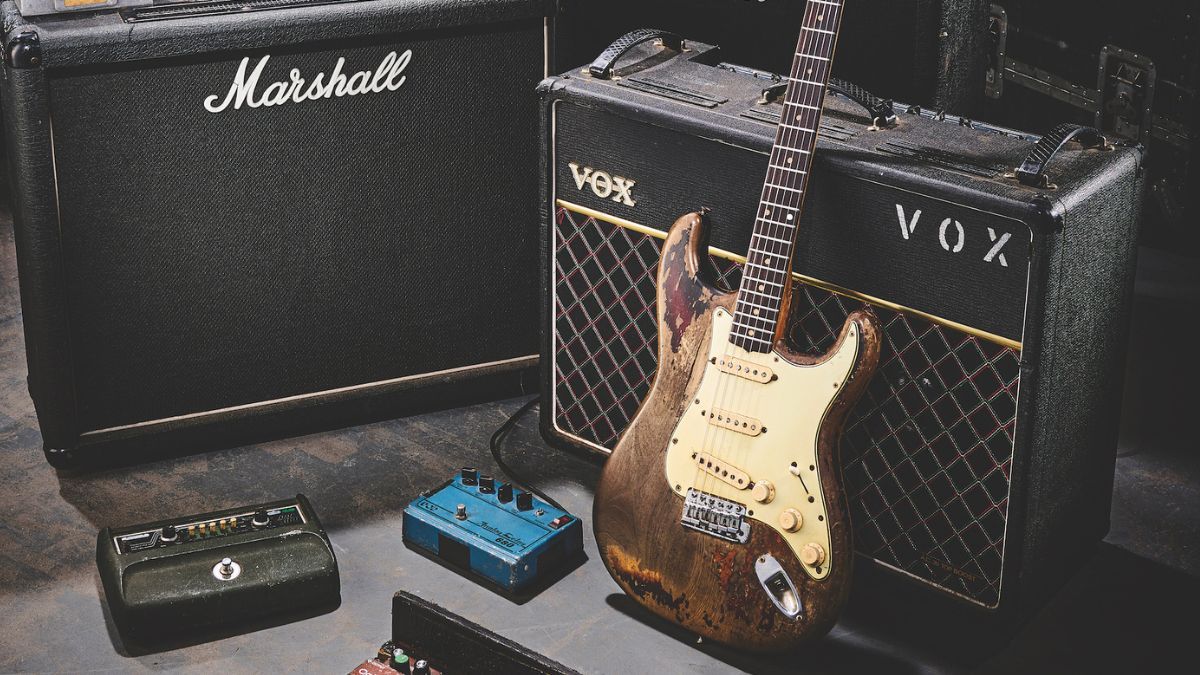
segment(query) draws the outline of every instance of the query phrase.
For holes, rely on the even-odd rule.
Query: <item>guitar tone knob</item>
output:
[[[765,480],[755,482],[751,492],[752,498],[757,502],[765,504],[771,502],[775,497],[775,489],[772,483]]]
[[[813,567],[819,566],[824,563],[826,556],[824,549],[819,544],[813,543],[809,543],[802,548],[800,557],[802,562],[806,565]]]
[[[800,529],[803,524],[803,515],[796,509],[790,508],[785,510],[780,514],[779,521],[782,528],[788,532],[794,532]]]

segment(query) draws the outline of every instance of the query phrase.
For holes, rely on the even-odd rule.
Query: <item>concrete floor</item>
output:
[[[464,464],[491,466],[486,439],[522,401],[504,401],[258,445],[79,475],[58,474],[45,463],[28,393],[11,230],[6,216],[0,218],[0,546],[0,672],[348,672],[389,636],[391,594],[401,588],[437,603],[583,672],[884,672],[895,673],[990,672],[1171,672],[1191,658],[1200,601],[1200,451],[1190,429],[1198,397],[1190,392],[1200,369],[1171,355],[1195,338],[1179,339],[1188,332],[1151,330],[1166,309],[1197,308],[1195,301],[1140,302],[1111,533],[1082,571],[1009,642],[991,640],[984,629],[940,616],[938,603],[859,586],[843,619],[828,639],[789,659],[757,659],[695,642],[633,607],[603,571],[588,527],[585,542],[589,560],[532,601],[517,606],[402,547],[399,521],[405,503]],[[307,493],[330,534],[341,568],[343,602],[335,612],[226,639],[131,656],[107,621],[94,560],[95,534],[103,525],[132,523],[172,514],[187,514],[296,494]],[[586,519],[598,470],[592,463],[545,448],[532,415],[517,427],[504,451],[511,465]]]

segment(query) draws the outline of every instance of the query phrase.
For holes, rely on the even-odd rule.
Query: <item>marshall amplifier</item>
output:
[[[526,0],[449,1],[250,0],[235,2],[188,2],[24,19],[14,2],[2,2],[5,62],[1,90],[31,391],[48,456],[57,465],[112,458],[134,448],[159,453],[182,446],[211,447],[383,418],[461,398],[517,393],[537,358],[538,82],[545,76],[551,3]]]
[[[824,352],[849,312],[868,304],[881,319],[886,335],[879,372],[847,422],[841,454],[859,553],[866,559],[1004,617],[1045,597],[1107,531],[1141,188],[1139,149],[1104,144],[1095,132],[1067,127],[1044,139],[879,101],[843,84],[874,113],[843,97],[828,97],[818,160],[799,237],[790,334],[796,346]],[[685,41],[682,53],[646,42],[618,62],[615,75],[575,70],[543,83],[545,138],[549,140],[544,208],[544,435],[559,446],[608,453],[639,406],[656,368],[655,272],[664,231],[680,214],[708,207],[713,261],[723,286],[736,288],[779,115],[777,77],[724,63],[717,49]]]

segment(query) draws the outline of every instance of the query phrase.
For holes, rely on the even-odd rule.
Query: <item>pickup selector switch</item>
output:
[[[803,525],[804,520],[802,515],[796,508],[789,508],[780,513],[779,520],[780,525],[786,532],[794,532],[800,529]]]

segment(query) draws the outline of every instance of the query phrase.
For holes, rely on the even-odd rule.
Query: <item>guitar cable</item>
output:
[[[492,456],[495,463],[499,468],[509,479],[514,486],[532,494],[551,506],[563,511],[568,511],[555,500],[536,488],[529,487],[528,483],[518,480],[518,474],[505,462],[500,453],[502,443],[521,418],[540,403],[540,396],[531,399],[524,404],[505,421],[495,432],[492,436],[489,443]]]

